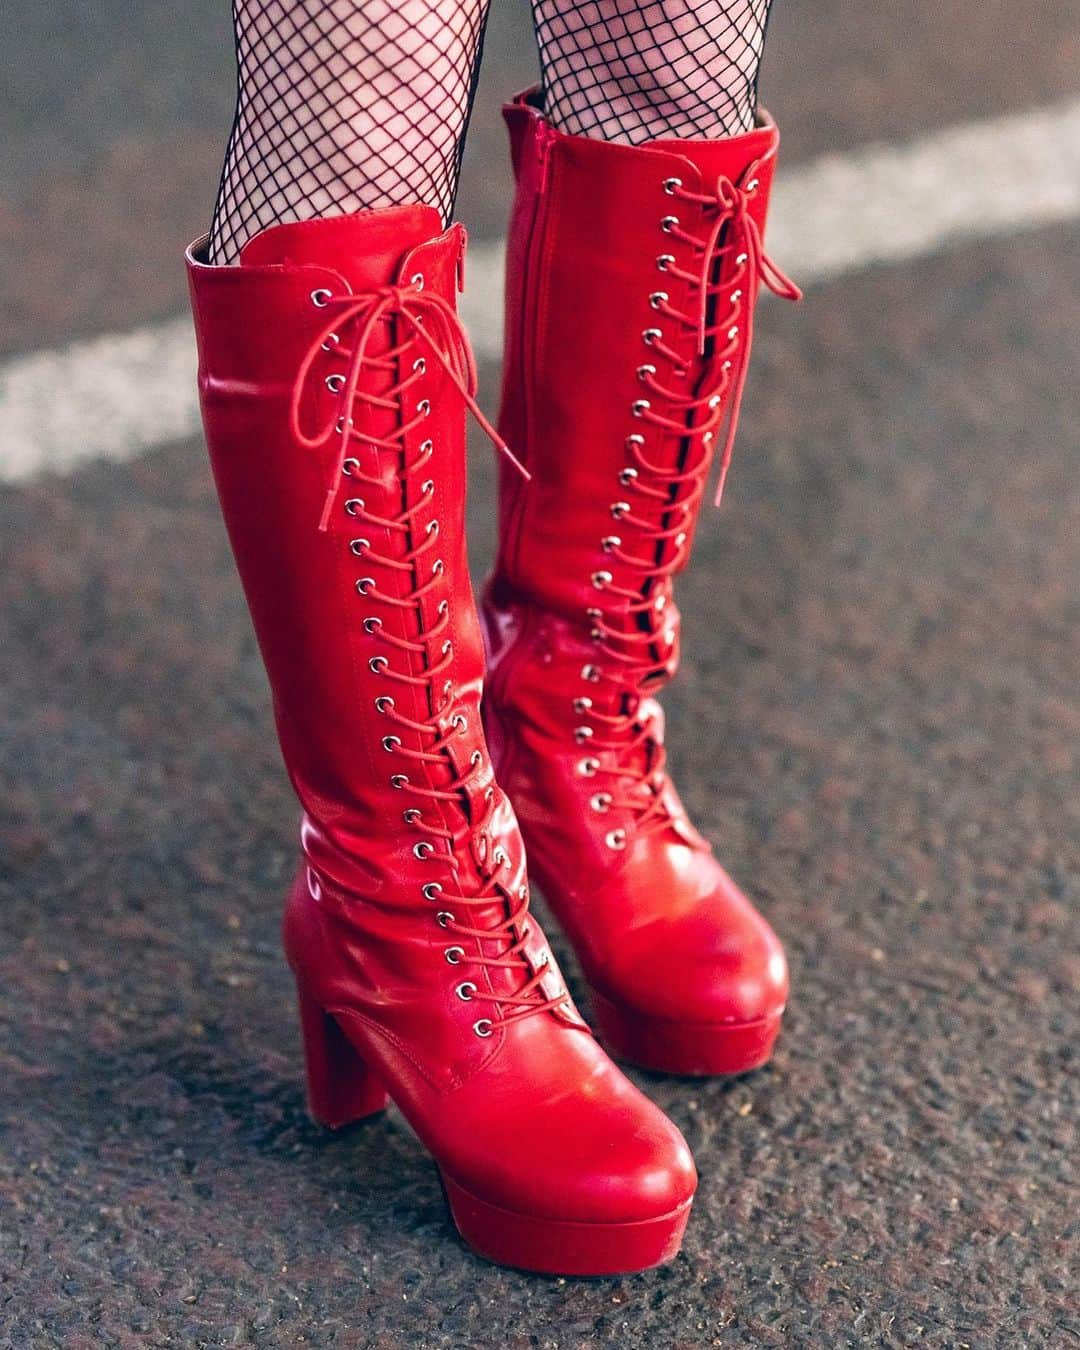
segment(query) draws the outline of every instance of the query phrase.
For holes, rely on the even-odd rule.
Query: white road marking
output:
[[[944,129],[903,145],[871,145],[847,154],[832,154],[778,175],[770,217],[769,250],[803,286],[862,269],[939,251],[966,241],[1012,234],[1080,216],[1080,104],[1079,100]],[[20,483],[42,474],[67,473],[92,460],[125,461],[163,445],[198,434],[193,344],[187,317],[14,358],[0,367],[0,482]],[[462,310],[480,360],[497,360],[501,349],[503,243],[488,243],[471,249]]]

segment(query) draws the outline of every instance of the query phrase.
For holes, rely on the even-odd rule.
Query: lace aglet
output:
[[[714,508],[720,507],[731,462],[735,435],[735,427],[730,420],[720,460],[720,465],[714,497]]]
[[[328,529],[331,513],[337,494],[336,488],[331,488],[327,491],[318,527],[319,533],[325,533]]]
[[[508,460],[514,467],[526,483],[531,482],[532,478],[531,472],[527,469],[523,462],[517,457],[508,444],[500,439],[498,448],[500,452],[505,455]]]

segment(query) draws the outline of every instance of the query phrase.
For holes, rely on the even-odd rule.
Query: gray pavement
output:
[[[1075,230],[1063,225],[818,285],[799,309],[764,305],[734,468],[722,511],[707,515],[684,587],[686,666],[668,699],[672,754],[690,809],[786,939],[795,989],[780,1052],[768,1070],[732,1083],[637,1077],[685,1131],[703,1178],[684,1253],[667,1269],[629,1280],[555,1281],[495,1269],[474,1258],[453,1235],[432,1164],[395,1115],[331,1137],[305,1118],[295,1017],[277,933],[280,899],[294,860],[295,809],[274,744],[266,689],[199,444],[172,445],[138,461],[0,492],[0,1347],[276,1346],[518,1348],[768,1346],[1064,1347],[1077,1343],[1076,1065],[1080,867],[1080,444],[1077,440],[1080,278]],[[232,96],[225,3],[78,6],[9,0],[10,36],[0,47],[4,132],[0,139],[0,350],[17,352],[176,313],[184,300],[178,248],[204,226]],[[765,84],[792,160],[1077,93],[1077,6],[1052,0],[1017,24],[1014,5],[954,0],[921,11],[777,0]],[[508,175],[493,102],[529,76],[532,55],[520,5],[498,10],[461,207],[482,238],[501,230]],[[483,445],[474,458],[470,537],[478,573],[490,557],[493,471]]]

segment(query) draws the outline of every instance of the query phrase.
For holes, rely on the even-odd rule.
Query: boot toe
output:
[[[644,1269],[671,1259],[678,1251],[698,1179],[692,1156],[678,1128],[621,1073],[587,1032],[565,1032],[556,1056],[529,1057],[530,1030],[527,1023],[509,1034],[523,1041],[511,1055],[505,1049],[460,1107],[470,1117],[469,1128],[455,1131],[462,1147],[442,1160],[444,1181],[457,1227],[470,1246],[500,1263],[561,1274],[612,1274]],[[529,1064],[527,1092],[522,1092],[522,1064]],[[523,1095],[530,1107],[522,1111]]]
[[[788,968],[783,948],[770,926],[713,860],[707,859],[715,878],[688,903],[654,905],[655,920],[624,939],[618,960],[593,987],[593,1016],[602,1039],[615,1056],[659,1071],[689,1074],[742,1073],[767,1061],[777,1035],[788,994]]]

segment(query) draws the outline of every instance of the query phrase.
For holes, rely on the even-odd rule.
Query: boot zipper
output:
[[[545,226],[547,202],[546,197],[550,158],[549,151],[554,136],[546,123],[541,121],[536,136],[532,209],[528,225],[521,308],[518,320],[517,365],[516,375],[522,412],[521,422],[525,443],[518,448],[526,464],[532,437],[534,397],[533,390],[537,343],[538,317],[536,307],[539,286],[540,258]],[[510,527],[513,542],[512,575],[516,574],[517,551],[521,534],[519,526],[527,495],[519,490]]]

